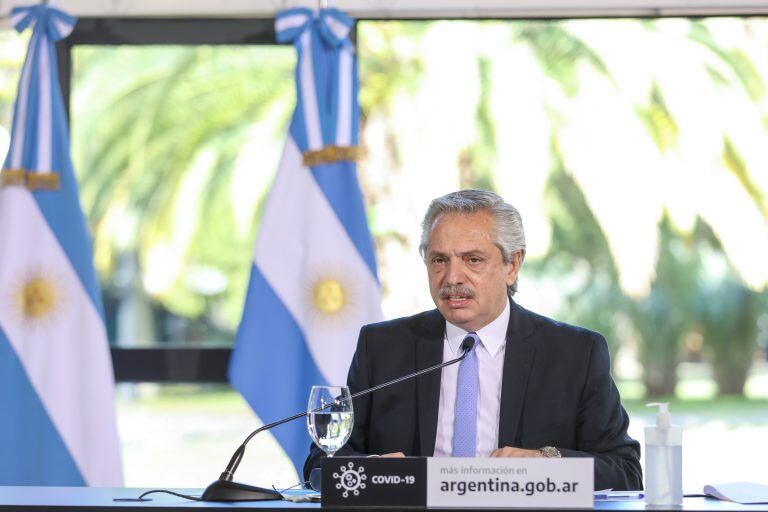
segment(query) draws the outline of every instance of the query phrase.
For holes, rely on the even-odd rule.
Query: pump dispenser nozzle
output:
[[[669,411],[669,402],[655,402],[646,404],[647,407],[659,407],[659,411],[656,416],[656,426],[659,428],[669,428],[671,424],[671,415]]]

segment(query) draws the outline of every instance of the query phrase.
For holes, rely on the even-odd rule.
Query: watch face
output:
[[[541,451],[545,457],[552,458],[559,458],[563,456],[561,454],[557,448],[550,446],[546,446],[541,449]]]

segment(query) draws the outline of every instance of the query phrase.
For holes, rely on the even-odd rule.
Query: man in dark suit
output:
[[[393,386],[355,400],[355,427],[348,443],[337,455],[543,457],[593,457],[595,462],[595,489],[641,489],[642,483],[638,443],[627,435],[628,418],[610,374],[610,360],[605,339],[596,332],[564,324],[528,311],[512,301],[525,252],[525,239],[519,212],[493,193],[467,189],[433,200],[424,218],[420,250],[427,268],[430,290],[437,309],[409,317],[362,327],[347,381],[352,393],[459,356],[461,341],[470,334],[477,342],[463,362]],[[305,476],[319,464],[322,452],[314,446],[304,467]]]

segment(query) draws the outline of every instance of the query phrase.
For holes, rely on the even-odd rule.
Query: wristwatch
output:
[[[545,446],[539,449],[539,450],[544,457],[551,458],[562,458],[562,454],[557,448],[550,446]]]

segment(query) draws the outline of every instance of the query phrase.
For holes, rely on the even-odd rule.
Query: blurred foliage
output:
[[[563,296],[562,319],[601,333],[606,338],[612,358],[618,353],[620,336],[617,331],[617,325],[626,300],[618,284],[618,273],[605,236],[581,189],[566,169],[555,137],[551,142],[555,162],[546,187],[545,206],[552,225],[551,248],[544,257],[528,264],[531,271],[539,275],[562,281],[569,277],[574,284],[570,286],[562,286]]]
[[[418,88],[424,64],[419,52],[418,43],[431,26],[429,22],[414,22],[362,21],[357,24],[357,49],[359,74],[360,132],[360,144],[364,155],[359,169],[364,170],[367,149],[365,135],[369,119],[376,116],[388,117],[393,106],[402,95],[412,95]],[[375,207],[382,197],[386,197],[394,192],[388,181],[372,185],[365,173],[361,171],[359,183],[368,206],[367,213],[373,239],[377,252],[388,240],[395,240],[404,245],[405,241],[400,233],[390,229],[385,230],[379,229],[376,216],[380,211]],[[381,137],[385,150],[381,157],[385,166],[394,174],[402,167],[403,161],[396,133],[386,124]],[[388,282],[381,282],[382,293],[389,293]]]
[[[386,112],[396,100],[399,93],[414,93],[417,89],[424,64],[420,58],[418,43],[432,24],[428,22],[411,22],[366,21],[358,23],[358,53],[371,57],[359,60],[360,89],[359,98],[363,120],[370,114],[382,110]]]
[[[757,349],[757,318],[768,306],[765,293],[758,293],[744,286],[734,274],[730,273],[720,281],[704,288],[698,299],[700,310],[698,318],[704,341],[704,349],[712,365],[715,379],[719,387],[719,393],[725,395],[741,395]]]
[[[471,188],[495,191],[493,162],[497,148],[495,128],[490,99],[491,89],[491,64],[489,60],[481,56],[477,61],[480,90],[475,119],[477,137],[475,143],[462,151],[459,164],[459,183],[461,188]]]
[[[760,189],[750,175],[743,159],[731,138],[724,135],[722,155],[725,168],[735,175],[745,190],[753,200],[765,218],[768,219],[768,209],[766,206],[764,193]]]
[[[718,44],[704,20],[691,20],[689,34],[690,39],[700,44],[717,56],[719,61],[727,65],[734,74],[737,80],[753,101],[758,101],[765,95],[766,89],[764,81],[753,62],[741,49],[727,49]],[[724,75],[710,68],[717,76],[717,81],[727,81]]]
[[[693,232],[683,232],[673,226],[667,214],[658,223],[658,251],[655,276],[648,293],[640,297],[628,296],[619,288],[617,271],[605,236],[589,207],[589,199],[567,171],[567,163],[558,146],[560,119],[556,111],[552,111],[552,153],[555,163],[544,196],[552,228],[549,252],[532,269],[539,274],[579,282],[578,286],[566,286],[562,303],[562,318],[606,334],[614,357],[620,343],[611,338],[627,337],[621,328],[625,319],[630,320],[636,338],[646,394],[650,396],[674,395],[677,381],[676,371],[683,340],[696,329],[700,330],[721,394],[741,393],[757,347],[757,318],[766,311],[765,294],[750,290],[729,265],[728,277],[703,287],[699,284],[711,277],[711,270],[703,266],[699,253],[701,244],[709,243],[714,255],[726,262],[725,254],[712,230],[699,218]],[[531,23],[519,29],[519,36],[530,44],[546,74],[558,83],[569,97],[576,97],[579,90],[578,61],[585,62],[614,85],[610,68],[604,64],[597,51],[567,31],[568,24]],[[765,95],[764,83],[756,67],[743,51],[719,46],[703,21],[690,21],[689,38],[716,56],[716,66],[708,66],[709,75],[717,85],[743,88],[751,100],[757,102]],[[665,100],[664,92],[656,80],[652,80],[646,105],[635,105],[635,111],[660,153],[674,153],[681,128]],[[733,173],[767,219],[763,192],[752,177],[733,140],[724,134],[723,158],[724,168]],[[656,31],[655,23],[644,23],[645,30]],[[723,67],[735,76],[736,80],[721,71]],[[721,302],[726,296],[729,303],[724,307]]]
[[[660,88],[658,83],[654,82],[649,97],[649,103],[645,106],[637,106],[636,111],[638,116],[643,122],[660,152],[666,152],[674,149],[680,130],[675,120],[669,110],[664,100],[663,93]]]
[[[77,47],[74,57],[73,156],[81,183],[82,202],[94,232],[95,256],[105,290],[118,303],[129,295],[151,303],[160,334],[179,331],[162,326],[163,317],[176,317],[193,324],[177,338],[230,340],[242,310],[256,228],[267,186],[275,169],[245,149],[257,133],[259,148],[281,146],[294,102],[293,78],[294,50],[289,47],[153,47]],[[614,358],[623,344],[637,348],[647,394],[663,396],[675,392],[675,369],[686,339],[698,334],[703,341],[703,352],[712,365],[722,393],[740,393],[755,352],[758,317],[766,311],[765,293],[748,288],[712,230],[701,218],[692,230],[675,225],[671,215],[648,214],[642,221],[657,227],[658,249],[655,274],[646,293],[632,297],[620,289],[618,268],[607,233],[594,211],[590,194],[561,149],[562,106],[577,103],[587,76],[618,88],[609,60],[575,28],[577,21],[508,21],[510,47],[526,45],[547,82],[541,87],[558,89],[556,100],[543,106],[549,117],[551,164],[541,199],[552,229],[548,252],[537,261],[529,259],[526,268],[535,278],[563,284],[559,318],[604,333]],[[403,97],[415,97],[428,64],[423,58],[421,43],[440,22],[365,21],[359,27],[361,126],[364,132],[373,116],[388,116]],[[495,122],[499,114],[492,102],[494,66],[509,65],[478,50],[475,67],[465,76],[478,84],[477,97],[460,98],[474,105],[474,135],[469,145],[456,151],[460,185],[496,190],[498,148],[513,141],[501,140]],[[759,107],[765,96],[765,80],[749,52],[722,45],[705,20],[681,20],[689,44],[704,56],[702,69],[716,87],[740,93]],[[651,77],[630,103],[629,116],[644,129],[660,155],[674,157],[685,128],[659,78]],[[750,169],[738,136],[722,133],[722,172],[731,173],[767,219],[764,189],[756,168]],[[384,167],[399,173],[404,156],[396,134],[387,127],[379,134],[385,141]],[[372,187],[362,180],[371,213],[382,197],[404,193],[385,183]],[[139,266],[133,279],[143,279],[138,289],[127,288],[121,280],[135,259]],[[0,53],[0,80],[8,80],[18,62]],[[0,107],[6,113],[15,92],[1,86]],[[657,22],[647,19],[637,24],[650,34],[659,34]],[[401,232],[374,233],[378,237],[403,237]],[[246,171],[255,175],[251,180],[237,179]]]
[[[761,314],[768,310],[768,290],[757,292],[745,286],[728,260],[724,257],[718,240],[706,225],[700,223],[697,227],[698,248],[702,262],[699,284],[699,292],[693,301],[696,312],[696,328],[702,336],[704,352],[712,366],[720,395],[741,395],[758,347],[758,322]]]
[[[10,134],[11,119],[16,96],[19,77],[30,34],[30,30],[20,35],[13,29],[0,30],[0,123]]]
[[[253,219],[264,188],[241,189],[240,183],[267,182],[276,169],[263,166],[258,159],[239,160],[244,147],[252,139],[257,122],[271,122],[269,139],[257,141],[258,145],[281,144],[293,104],[293,70],[295,59],[293,48],[249,47],[152,47],[76,47],[74,58],[74,105],[78,114],[73,124],[73,158],[80,178],[82,203],[94,232],[97,269],[108,289],[124,253],[137,252],[147,293],[172,314],[192,318],[208,315],[208,323],[233,334],[241,314],[256,224]],[[210,276],[223,283],[218,289],[208,289],[200,280]],[[238,172],[252,173],[255,178],[236,181]],[[235,211],[235,200],[246,204]]]
[[[699,264],[698,255],[692,239],[674,229],[666,214],[659,223],[659,252],[657,260],[656,275],[648,295],[632,301],[629,311],[632,321],[642,340],[639,353],[646,393],[650,396],[656,396],[673,394],[677,383],[676,370],[682,341],[684,336],[692,327],[695,311],[692,300],[696,297]]]
[[[579,90],[580,83],[579,74],[579,66],[584,65],[588,66],[606,76],[610,76],[607,67],[599,55],[581,39],[569,31],[567,27],[567,22],[554,21],[533,21],[529,22],[512,24],[513,40],[527,43],[534,52],[540,64],[547,75],[560,84],[566,94],[571,97],[575,97]]]
[[[359,92],[358,97],[361,113],[360,128],[361,134],[365,133],[368,119],[376,114],[386,118],[391,111],[392,106],[401,95],[410,95],[417,91],[424,64],[419,53],[418,43],[431,25],[429,22],[412,22],[362,21],[357,26],[357,42],[358,56],[366,56],[358,59],[359,75]],[[394,174],[402,167],[402,157],[395,133],[387,125],[382,136],[386,150],[383,158],[387,166]],[[381,197],[389,195],[393,192],[386,183],[373,188],[365,178],[361,177],[360,184],[369,205],[375,205]],[[374,229],[372,235],[378,248],[386,239],[391,238],[397,239],[399,234],[392,232],[378,232]],[[369,224],[376,226],[375,216],[377,211],[375,207],[368,208]],[[365,137],[361,135],[360,142],[365,153]],[[383,289],[386,290],[387,283],[382,283]]]

